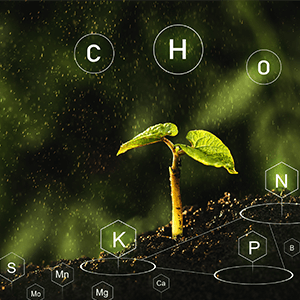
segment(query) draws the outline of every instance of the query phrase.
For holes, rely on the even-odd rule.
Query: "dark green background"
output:
[[[179,127],[179,135],[171,139],[174,143],[185,143],[186,132],[193,129],[209,130],[221,139],[229,148],[234,158],[238,175],[229,175],[226,170],[204,166],[187,157],[182,158],[182,204],[198,204],[204,206],[211,199],[216,200],[227,191],[242,199],[245,194],[264,194],[264,171],[282,160],[299,170],[299,129],[300,35],[298,2],[221,1],[217,2],[48,2],[0,2],[0,134],[1,138],[0,233],[0,255],[4,256],[11,251],[35,263],[61,258],[74,258],[82,255],[97,256],[99,252],[99,229],[118,218],[137,228],[138,233],[154,229],[169,222],[171,218],[171,205],[168,174],[168,167],[171,163],[171,153],[163,143],[137,149],[116,157],[119,146],[148,127],[157,123],[173,122]],[[205,47],[203,59],[197,69],[185,76],[173,76],[162,71],[155,62],[152,52],[152,46],[156,36],[167,25],[182,23],[193,28],[200,34]],[[73,57],[74,46],[82,36],[92,32],[104,34],[115,46],[116,58],[110,69],[99,75],[87,75],[77,67]],[[251,53],[259,49],[273,50],[281,58],[283,69],[280,78],[270,86],[260,86],[252,82],[246,74],[246,62]]]

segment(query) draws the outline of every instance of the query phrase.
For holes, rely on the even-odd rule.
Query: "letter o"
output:
[[[270,63],[266,60],[261,60],[260,62],[259,60],[258,66],[258,70],[259,74],[263,75],[267,75],[270,71]],[[266,64],[266,71],[263,72],[261,69],[261,66],[263,63]]]

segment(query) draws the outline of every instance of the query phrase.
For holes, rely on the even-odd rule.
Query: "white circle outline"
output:
[[[90,33],[85,35],[78,40],[74,48],[74,59],[78,67],[83,71],[90,74],[97,74],[105,72],[112,64],[114,60],[115,55],[115,51],[113,45],[109,39],[105,36],[101,34],[97,33]],[[92,35],[97,35],[102,37],[106,39],[109,43],[112,49],[113,55],[112,59],[110,63],[105,69],[98,72],[91,72],[84,69],[80,66],[76,58],[76,49],[80,41],[86,37]]]
[[[105,258],[88,260],[84,262],[80,265],[80,269],[81,269],[86,272],[91,274],[98,275],[114,277],[121,277],[136,275],[140,275],[149,273],[155,270],[156,268],[156,264],[153,263],[153,262],[142,259],[128,258],[120,258],[123,259],[133,260],[142,261],[148,263],[154,267],[150,269],[143,272],[133,273],[124,274],[120,274],[100,273],[86,270],[83,266],[84,264],[96,261],[102,260],[106,260],[112,259],[117,260],[117,258],[107,257],[109,258]]]
[[[276,284],[285,282],[293,278],[294,276],[293,272],[290,271],[290,270],[278,267],[273,266],[261,265],[244,265],[240,266],[234,266],[225,268],[218,270],[213,274],[214,278],[222,282],[227,283],[239,285],[261,285]],[[217,274],[223,271],[234,269],[243,268],[264,268],[275,269],[283,271],[290,273],[291,276],[289,278],[279,281],[259,283],[260,282],[255,283],[251,283],[237,282],[225,280],[217,277]]]
[[[270,203],[256,204],[245,208],[240,211],[240,216],[244,219],[251,222],[254,222],[262,224],[281,225],[296,225],[300,224],[300,222],[281,223],[273,222],[260,221],[258,220],[252,219],[246,218],[248,217],[243,216],[243,212],[247,210],[255,207],[271,205],[294,205],[298,206],[300,204],[298,203],[293,203],[281,202],[279,203]]]
[[[282,64],[280,59],[278,55],[274,52],[270,50],[266,49],[259,49],[252,53],[247,60],[246,65],[246,71],[249,78],[255,83],[259,85],[267,85],[271,84],[277,80],[281,74],[282,68]],[[265,51],[270,52],[276,56],[278,60],[280,65],[280,69],[279,73],[276,78],[272,81],[268,83],[264,83],[256,82],[254,79],[253,80],[249,74],[248,69],[248,63],[251,57],[258,52],[260,52],[261,51]]]
[[[191,72],[196,68],[197,68],[201,61],[203,57],[204,53],[204,47],[203,42],[199,34],[192,28],[186,25],[182,24],[172,24],[174,25],[170,25],[161,30],[156,37],[153,44],[153,55],[156,62],[161,69],[166,72],[173,75],[183,75],[187,74]],[[198,62],[193,68],[188,71],[180,73],[175,73],[167,70],[160,65],[156,57],[155,52],[155,45],[158,38],[161,33],[166,30],[172,27],[181,27],[179,26],[185,27],[193,31],[198,37],[201,43],[202,49],[201,57],[200,58]]]

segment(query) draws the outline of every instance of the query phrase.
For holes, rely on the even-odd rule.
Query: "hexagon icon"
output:
[[[106,300],[110,300],[114,298],[114,287],[107,283],[103,281],[100,282],[92,287],[92,299],[96,300],[100,300],[104,299]]]
[[[153,279],[153,288],[159,292],[162,293],[170,288],[170,279],[166,276],[162,274],[161,274],[157,276]]]
[[[265,189],[271,193],[282,199],[287,196],[299,189],[299,174],[298,170],[294,168],[283,162],[281,162],[271,167],[265,171]]]
[[[25,275],[25,261],[23,258],[12,252],[10,252],[10,253],[4,256],[0,259],[0,276],[11,282],[11,283]]]
[[[296,239],[292,238],[290,239],[284,243],[284,252],[288,255],[292,257],[296,256],[300,251],[300,243]]]
[[[74,280],[74,269],[70,266],[64,263],[62,263],[52,268],[51,273],[51,281],[62,287],[63,287],[73,282]]]
[[[254,231],[250,231],[250,232],[242,236],[238,239],[238,253],[240,256],[253,263],[258,260],[267,255],[267,238]]]
[[[45,296],[45,292],[44,288],[37,284],[34,284],[27,288],[26,293],[26,298],[29,300],[43,300]]]
[[[137,232],[135,228],[119,220],[117,220],[112,223],[104,227],[100,231],[100,248],[105,251],[118,258],[119,258],[132,251],[136,249]],[[131,249],[122,253],[119,253],[123,250],[130,244],[134,243],[134,247]]]

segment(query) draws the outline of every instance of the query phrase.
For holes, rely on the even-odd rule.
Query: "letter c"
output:
[[[89,45],[87,49],[87,57],[90,62],[94,63],[100,60],[101,57],[99,56],[97,56],[94,60],[91,56],[91,50],[92,48],[96,48],[97,50],[101,50],[100,46],[99,46],[96,44],[91,44],[93,45]]]

